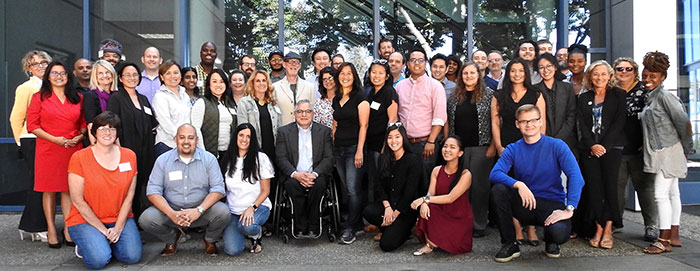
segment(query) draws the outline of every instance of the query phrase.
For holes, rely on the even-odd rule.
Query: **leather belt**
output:
[[[409,138],[409,142],[413,144],[414,143],[416,143],[426,141],[428,140],[428,136],[424,136],[426,137],[413,138]]]

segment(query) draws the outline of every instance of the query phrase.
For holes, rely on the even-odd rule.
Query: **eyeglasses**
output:
[[[271,63],[273,61],[278,61],[276,62],[283,61],[283,58],[279,57],[274,57],[270,59]]]
[[[421,58],[411,58],[410,57],[409,62],[414,63],[421,64],[425,62],[425,59]]]
[[[97,76],[100,77],[110,76],[112,75],[111,72],[97,72]]]
[[[100,126],[102,127],[98,127],[97,130],[98,131],[105,133],[116,133],[117,131],[117,129],[112,127]]]
[[[328,83],[333,81],[333,78],[331,77],[327,77],[329,78],[324,78],[321,80],[325,83]]]
[[[299,109],[294,111],[295,113],[301,115],[305,114],[309,115],[313,113],[313,110],[309,109],[305,110],[301,110]]]
[[[286,61],[285,62],[292,65],[300,65],[301,63],[300,61],[296,60],[288,60]]]
[[[372,64],[380,64],[382,65],[387,64],[387,60],[383,59],[376,59],[372,61]]]
[[[122,77],[125,78],[138,78],[140,75],[136,73],[132,73],[134,74],[122,74]]]
[[[69,74],[67,72],[63,71],[59,72],[53,71],[48,74],[52,77],[57,77],[62,76],[60,77],[65,77]]]
[[[518,124],[521,125],[529,125],[537,123],[540,119],[541,118],[534,118],[536,119],[524,120],[517,120]]]
[[[616,67],[615,70],[619,72],[624,72],[622,71],[631,72],[635,69],[632,67]]]
[[[388,127],[392,127],[393,126],[398,128],[399,127],[403,126],[401,122],[389,122],[388,125]]]
[[[49,62],[47,61],[40,61],[42,62],[31,63],[30,66],[33,67],[44,67],[48,66]]]
[[[554,69],[555,66],[551,64],[548,64],[544,66],[539,66],[539,68],[538,66],[539,70],[546,70],[544,69],[550,70]]]

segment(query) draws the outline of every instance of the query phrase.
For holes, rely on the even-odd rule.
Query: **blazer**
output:
[[[561,139],[568,145],[571,150],[575,149],[577,139],[576,128],[576,97],[573,92],[573,86],[569,83],[557,80],[555,80],[550,92],[543,81],[533,86],[543,94],[546,104],[547,127],[546,131],[546,135]]]
[[[276,154],[277,166],[282,174],[283,178],[288,178],[295,171],[298,160],[299,151],[298,144],[298,127],[295,121],[279,128],[276,140]],[[313,171],[320,175],[331,175],[333,167],[334,159],[332,144],[331,130],[327,127],[321,124],[313,122],[311,126]]]
[[[595,91],[589,91],[579,95],[577,106],[577,114],[578,130],[580,135],[579,148],[588,153],[590,152],[590,147],[596,144],[600,144],[607,149],[615,147],[622,147],[624,144],[625,136],[623,131],[627,113],[626,106],[626,95],[625,91],[616,87],[607,90],[603,104],[602,117],[602,125],[598,142],[594,141],[594,135],[592,131],[592,108],[594,103]]]
[[[286,76],[284,78],[274,83],[273,86],[275,90],[272,94],[273,99],[275,100],[281,111],[281,125],[285,125],[296,121],[293,112],[295,107],[295,103],[303,99],[308,99],[312,105],[316,98],[316,94],[313,84],[300,78],[297,79],[297,84],[296,97],[294,96],[289,83]]]
[[[237,109],[237,124],[250,123],[256,130],[257,139],[260,145],[262,144],[260,124],[257,102],[252,96],[244,96],[239,101]],[[273,136],[276,138],[278,129],[280,125],[280,109],[277,104],[273,105],[269,103],[267,107],[271,119]],[[232,136],[231,140],[235,140],[235,136]]]

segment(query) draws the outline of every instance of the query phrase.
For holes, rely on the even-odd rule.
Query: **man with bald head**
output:
[[[153,102],[153,98],[156,92],[160,89],[161,83],[159,77],[159,67],[162,62],[163,61],[161,57],[158,48],[153,47],[146,48],[142,57],[141,56],[141,61],[144,65],[144,69],[141,74],[141,83],[135,88],[139,93],[147,97],[147,98],[151,104]]]
[[[77,85],[75,86],[81,91],[89,89],[90,79],[92,66],[92,62],[89,60],[84,58],[80,58],[74,62],[73,74],[77,80],[76,81]]]
[[[394,79],[393,87],[396,87],[397,83],[405,78],[403,74],[406,62],[404,57],[402,53],[398,52],[394,52],[389,55],[388,60],[390,71]]]
[[[151,233],[166,244],[160,256],[169,256],[176,252],[177,244],[183,232],[178,228],[187,227],[206,227],[203,239],[205,247],[205,254],[211,256],[217,256],[218,250],[215,243],[221,239],[224,231],[230,221],[230,213],[227,205],[218,201],[225,196],[224,181],[216,158],[210,153],[197,147],[198,138],[194,127],[190,124],[183,124],[178,129],[174,139],[178,147],[169,151],[158,157],[149,178],[146,193],[149,200],[153,205],[144,211],[139,219],[140,226],[147,232]]]
[[[203,96],[205,92],[204,85],[207,76],[214,68],[215,61],[217,57],[217,49],[215,43],[208,41],[203,43],[200,49],[200,57],[201,61],[195,68],[198,78],[197,85],[200,91],[200,95]]]

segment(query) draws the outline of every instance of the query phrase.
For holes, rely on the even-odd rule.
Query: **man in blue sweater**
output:
[[[521,255],[516,240],[512,218],[516,217],[523,225],[543,225],[546,245],[545,252],[548,257],[555,258],[560,256],[560,245],[568,241],[571,228],[571,218],[578,204],[584,182],[578,165],[568,146],[562,140],[543,135],[539,132],[542,125],[540,110],[534,105],[522,105],[516,112],[516,125],[523,135],[522,139],[507,146],[491,172],[490,179],[494,184],[491,190],[491,202],[495,207],[497,215],[502,247],[495,257],[497,262],[507,262]],[[561,177],[562,170],[568,179],[568,192],[564,189]],[[512,177],[507,174],[512,170]]]

